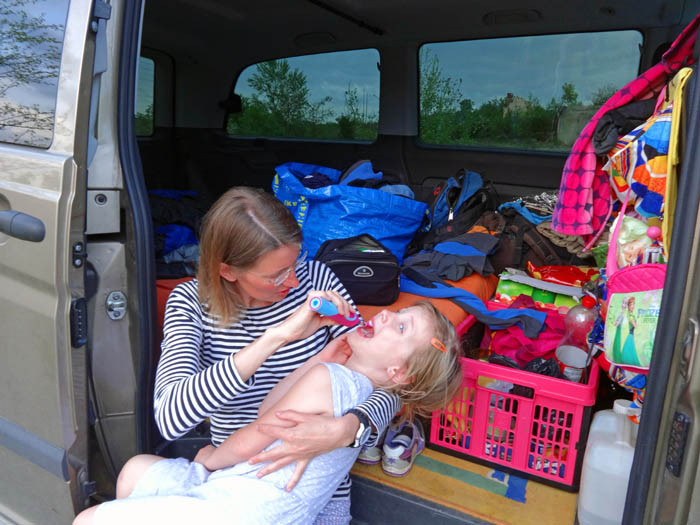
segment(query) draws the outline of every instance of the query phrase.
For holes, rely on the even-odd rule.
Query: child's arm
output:
[[[284,425],[284,421],[278,419],[274,414],[278,411],[292,409],[306,413],[326,415],[333,415],[333,406],[330,374],[325,364],[308,368],[306,373],[291,385],[279,401],[258,417],[256,421],[236,431],[223,442],[204,462],[204,466],[211,471],[234,465],[247,460],[268,446],[275,439],[258,431],[258,423],[266,423],[278,425]]]
[[[268,394],[258,409],[258,418],[263,415],[289,391],[292,386],[312,368],[316,365],[322,362],[332,362],[340,364],[344,364],[350,356],[352,352],[346,340],[348,335],[346,333],[327,344],[321,352],[310,358],[303,364],[277,384]]]

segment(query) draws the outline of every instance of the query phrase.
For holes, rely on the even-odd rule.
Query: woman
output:
[[[351,330],[316,315],[309,315],[304,305],[310,293],[332,301],[343,315],[349,315],[354,307],[351,298],[341,283],[328,267],[315,261],[305,261],[301,248],[301,231],[291,213],[272,195],[252,188],[232,188],[219,198],[204,218],[200,238],[200,264],[196,280],[181,284],[172,291],[166,306],[162,352],[156,372],[154,403],[156,421],[162,435],[171,440],[178,438],[209,417],[213,444],[217,446],[236,430],[255,420],[260,403],[275,385],[334,339]],[[282,423],[264,427],[271,437],[283,439],[284,444],[254,456],[253,462],[269,462],[259,473],[264,476],[295,461],[297,466],[287,488],[295,485],[311,458],[339,447],[362,444],[356,439],[361,429],[358,415],[350,414],[336,418],[286,411],[281,414]],[[379,390],[357,408],[367,416],[373,428],[369,445],[388,424],[400,406],[397,396]],[[350,480],[347,475],[337,488],[331,501],[320,515],[317,523],[349,523]],[[130,460],[120,474],[117,487],[117,498],[130,491],[151,464]]]
[[[261,524],[310,524],[331,497],[335,487],[348,473],[360,450],[342,447],[313,459],[297,486],[290,492],[285,490],[286,481],[293,470],[291,466],[262,479],[257,478],[258,467],[249,465],[246,460],[272,442],[272,438],[260,432],[257,424],[250,424],[231,435],[217,448],[207,446],[194,463],[183,459],[166,459],[150,456],[151,466],[128,497],[104,504],[81,515],[75,522],[81,525],[96,523],[104,525],[146,521],[162,521],[169,523],[215,522]],[[374,388],[381,387],[397,392],[404,401],[402,416],[410,419],[416,413],[428,416],[433,410],[443,407],[462,385],[458,338],[450,322],[427,301],[396,313],[384,311],[376,315],[368,326],[342,336],[322,352],[325,358],[334,358],[334,363],[323,362],[316,355],[278,384],[267,397],[260,410],[259,421],[275,421],[277,411],[290,407],[306,412],[337,416],[367,397]]]

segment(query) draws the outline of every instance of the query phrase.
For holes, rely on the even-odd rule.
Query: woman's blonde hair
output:
[[[454,326],[433,304],[427,301],[421,301],[413,305],[421,308],[432,317],[433,324],[432,331],[433,337],[427,345],[414,351],[407,360],[405,374],[407,382],[385,388],[398,394],[403,403],[400,415],[400,420],[412,420],[415,415],[429,417],[433,411],[444,408],[460,389],[463,375],[460,360],[460,344]]]
[[[244,309],[242,295],[237,283],[228,281],[220,276],[220,264],[223,263],[244,271],[254,265],[260,256],[269,251],[285,245],[301,245],[302,237],[300,228],[290,211],[274,196],[261,190],[247,187],[234,187],[222,195],[213,205],[203,219],[200,235],[200,261],[197,276],[200,302],[205,305],[210,315],[216,319],[220,325],[226,325],[238,319]]]

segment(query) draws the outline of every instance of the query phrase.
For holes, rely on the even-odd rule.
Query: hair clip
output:
[[[444,353],[447,353],[447,350],[444,344],[438,339],[434,337],[430,340],[430,344],[436,348],[438,350]]]

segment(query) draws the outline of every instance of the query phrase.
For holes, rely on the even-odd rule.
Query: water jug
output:
[[[613,525],[622,523],[625,501],[634,452],[638,426],[626,416],[639,415],[640,408],[630,408],[631,400],[617,399],[612,410],[603,410],[596,413],[591,424],[582,469],[577,512],[579,525]]]

